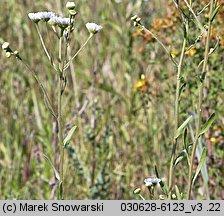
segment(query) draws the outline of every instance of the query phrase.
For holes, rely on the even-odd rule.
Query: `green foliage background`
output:
[[[71,45],[74,49],[74,53],[81,46],[88,36],[85,23],[93,21],[103,26],[103,30],[91,41],[74,62],[72,70],[68,74],[68,85],[63,101],[63,117],[65,134],[74,124],[78,127],[70,144],[66,149],[65,182],[65,199],[136,199],[133,190],[137,187],[141,187],[147,198],[147,191],[143,185],[143,180],[149,176],[155,176],[154,166],[157,165],[161,178],[167,181],[169,163],[171,152],[171,142],[173,134],[173,125],[176,71],[166,55],[157,43],[152,42],[144,43],[142,38],[132,36],[136,30],[130,21],[130,17],[134,14],[139,14],[146,26],[150,27],[152,21],[156,18],[164,16],[168,6],[167,1],[159,0],[147,1],[135,0],[129,1],[101,0],[82,0],[76,1],[78,13],[73,38]],[[44,158],[44,153],[54,162],[53,152],[54,128],[52,116],[48,112],[43,101],[43,97],[29,72],[14,58],[7,59],[1,51],[0,59],[0,199],[52,199],[52,190],[54,182],[54,174],[52,169]],[[56,106],[56,77],[49,64],[42,49],[35,29],[27,15],[29,12],[49,10],[62,14],[68,15],[65,7],[66,1],[60,0],[39,1],[17,0],[1,0],[0,14],[0,42],[9,41],[13,49],[18,49],[20,53],[38,73]],[[208,185],[211,199],[224,199],[224,126],[224,115],[223,110],[224,104],[223,47],[219,47],[215,54],[209,59],[210,71],[207,77],[203,115],[205,121],[211,113],[216,112],[216,120],[213,126],[201,141],[206,148],[210,144],[213,150],[207,159],[208,183],[200,175],[194,187],[193,193],[194,199],[202,199],[207,198],[206,188]],[[194,57],[188,55],[184,65],[184,75],[186,87],[181,99],[181,121],[185,120],[189,113],[196,113],[197,90],[196,73],[198,64],[203,58],[203,42],[201,42]],[[177,21],[175,32],[168,30],[160,33],[170,47],[180,49],[182,38],[181,24]],[[187,176],[186,162],[184,161],[175,168],[175,181],[181,192],[186,192]],[[41,29],[46,43],[52,54],[56,52],[56,40],[49,27],[43,25]],[[135,91],[134,86],[141,74],[145,74],[150,83],[147,93]],[[96,170],[92,181],[93,148],[95,144]],[[191,25],[192,41],[199,32]],[[97,62],[95,88],[92,83],[96,61]],[[96,128],[92,127],[94,118],[96,118]],[[217,141],[211,143],[210,137],[215,137]],[[182,149],[182,141],[180,140],[178,151]],[[220,27],[218,20],[215,25]],[[163,193],[158,189],[158,195]],[[190,127],[194,128],[194,121]],[[138,50],[143,46],[143,51]]]

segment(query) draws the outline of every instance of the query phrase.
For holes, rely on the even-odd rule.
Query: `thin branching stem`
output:
[[[72,57],[64,67],[64,71],[65,70],[69,67],[71,63],[76,57],[83,49],[91,38],[92,38],[93,34],[90,34],[90,35],[86,41],[85,42],[80,48]]]
[[[62,72],[63,70],[61,62],[62,62],[62,40],[63,38],[61,33],[61,36],[59,40],[59,68],[61,71],[58,82],[58,114],[57,118],[58,126],[58,137],[60,153],[60,164],[59,171],[60,175],[59,192],[59,198],[63,200],[64,198],[64,190],[63,186],[64,176],[63,170],[64,156],[64,150],[63,139],[63,135],[62,116],[62,97],[63,79],[63,74]]]
[[[189,4],[187,0],[184,0],[185,3],[189,10],[192,14],[194,17],[196,21],[197,26],[200,28],[201,32],[206,33],[206,32],[205,28],[204,28],[196,15],[193,10],[191,6],[191,4]]]
[[[208,28],[208,32],[206,40],[205,51],[204,56],[204,60],[201,74],[199,88],[199,96],[197,112],[198,117],[197,122],[196,128],[196,132],[192,149],[192,151],[190,159],[190,164],[188,180],[188,187],[187,196],[189,200],[191,196],[192,184],[193,169],[195,154],[196,150],[198,145],[199,135],[201,127],[201,122],[202,108],[203,94],[204,84],[204,80],[206,75],[206,71],[207,67],[209,54],[210,42],[211,29],[212,25],[211,17],[213,12],[214,4],[214,0],[211,0],[210,5],[209,19]]]
[[[39,78],[36,72],[32,69],[31,68],[21,57],[17,58],[22,62],[25,67],[32,73],[32,75],[34,78],[36,82],[39,86],[44,96],[44,100],[46,103],[46,105],[52,115],[56,118],[57,118],[57,116],[55,112],[54,111],[52,104],[45,88]]]
[[[177,62],[175,61],[171,55],[171,54],[167,48],[164,44],[157,36],[158,35],[156,35],[144,26],[142,24],[141,26],[142,30],[146,31],[148,33],[158,42],[168,55],[172,61],[175,65],[176,66],[178,66]]]
[[[183,21],[185,24],[185,28],[186,34],[184,37],[182,45],[181,53],[177,69],[176,89],[175,102],[174,122],[174,137],[179,125],[179,114],[180,96],[181,81],[182,75],[183,61],[187,43],[187,37],[189,29],[189,23],[187,19],[183,20]],[[173,145],[170,163],[169,174],[169,199],[171,199],[173,183],[173,177],[174,169],[173,165],[175,157],[177,144],[177,140],[175,137],[173,140]],[[191,7],[191,3],[190,1],[190,5]]]
[[[47,49],[42,36],[39,29],[38,23],[35,23],[36,31],[37,29],[38,35],[39,37],[44,50],[51,64],[53,65],[52,59]]]
[[[182,46],[182,49],[180,58],[178,66],[177,77],[176,93],[175,102],[175,111],[174,116],[175,114],[174,120],[175,118],[174,125],[174,134],[175,134],[178,128],[179,124],[179,113],[180,95],[181,80],[182,74],[182,68],[186,44],[187,39],[185,38],[184,38]],[[175,157],[177,143],[177,139],[175,137],[173,140],[173,146],[171,158],[170,164],[169,177],[169,186],[170,194],[168,195],[171,195],[173,184],[173,175],[174,169],[173,165]]]

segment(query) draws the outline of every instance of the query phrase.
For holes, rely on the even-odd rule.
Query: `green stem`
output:
[[[141,25],[142,30],[143,30],[150,34],[161,46],[169,56],[173,63],[177,66],[178,66],[176,61],[175,61],[171,55],[171,54],[162,41],[152,32],[145,27],[146,26]]]
[[[52,115],[56,118],[57,118],[56,113],[54,111],[52,104],[45,88],[41,82],[38,76],[35,71],[31,69],[29,65],[25,62],[23,60],[20,56],[18,59],[22,62],[25,67],[32,73],[32,75],[34,78],[37,84],[39,85],[40,89],[42,92],[44,96],[44,100],[46,103],[46,105]]]
[[[146,200],[145,199],[140,193],[139,196],[142,200]]]
[[[59,77],[58,86],[58,116],[57,120],[58,124],[58,135],[60,154],[60,164],[59,171],[60,175],[59,192],[59,197],[62,201],[64,198],[64,190],[63,186],[64,176],[63,170],[64,158],[64,152],[63,135],[62,116],[62,109],[61,111],[62,103],[62,97],[63,79],[63,68],[61,67],[62,57],[62,34],[59,40],[59,67],[61,71],[61,73]]]
[[[184,1],[187,6],[189,10],[192,14],[194,17],[196,21],[197,26],[200,28],[201,32],[206,33],[206,31],[202,25],[198,18],[194,12],[191,6],[191,2],[190,1],[190,5],[187,0],[184,0]]]
[[[210,5],[210,11],[208,27],[208,31],[205,48],[204,59],[200,82],[201,82],[199,86],[199,94],[198,109],[197,114],[198,116],[196,128],[196,132],[191,155],[190,160],[190,164],[188,182],[188,187],[187,196],[189,200],[191,196],[192,185],[192,181],[193,169],[195,154],[197,148],[200,130],[201,128],[201,123],[202,105],[203,97],[204,81],[206,74],[206,70],[208,62],[209,47],[210,43],[211,28],[212,24],[211,19],[210,19],[213,12],[214,2],[214,0],[211,0]]]
[[[38,24],[39,23],[35,23],[35,26],[39,36],[41,43],[46,54],[51,64],[53,65],[53,62],[51,57],[46,47],[42,36],[39,29]]]
[[[82,50],[86,45],[91,38],[92,38],[93,34],[90,34],[90,35],[86,41],[75,54],[68,62],[64,67],[64,70],[66,70],[69,66],[71,63]]]
[[[175,118],[174,129],[174,134],[175,134],[178,128],[179,124],[179,111],[180,93],[181,80],[182,72],[182,68],[184,56],[186,45],[187,40],[188,39],[184,38],[182,46],[182,49],[180,58],[178,66],[177,77],[176,95],[175,100],[175,114],[174,120]],[[173,146],[171,158],[170,162],[169,177],[169,198],[171,198],[172,189],[173,185],[173,174],[174,170],[173,165],[175,157],[176,147],[177,143],[177,139],[174,139],[173,142]]]

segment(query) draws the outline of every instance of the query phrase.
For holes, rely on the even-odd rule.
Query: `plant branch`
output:
[[[190,161],[190,167],[188,181],[188,189],[187,196],[189,200],[191,196],[192,184],[193,166],[194,162],[195,154],[197,148],[198,142],[201,127],[201,123],[202,105],[203,97],[204,81],[206,74],[206,70],[208,62],[209,53],[210,41],[211,30],[212,22],[211,17],[213,12],[214,4],[214,0],[211,0],[210,7],[209,20],[208,27],[208,31],[205,48],[204,59],[202,71],[200,80],[199,89],[199,94],[198,109],[197,113],[198,117],[196,128],[196,132],[194,141],[193,145],[192,150]]]
[[[82,50],[84,48],[88,42],[93,36],[93,34],[90,34],[90,35],[86,41],[85,42],[80,48],[73,56],[64,67],[64,71],[65,70],[69,67],[71,63]]]

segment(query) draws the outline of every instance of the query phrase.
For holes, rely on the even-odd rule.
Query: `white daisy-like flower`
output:
[[[151,178],[147,178],[144,180],[145,186],[150,187],[150,186],[158,184],[161,180],[162,179],[151,177],[153,178],[149,177]]]
[[[53,18],[52,16],[48,22],[50,25],[57,25],[62,28],[65,28],[69,26],[71,21],[71,24],[73,24],[73,19],[70,20],[70,18],[64,18],[57,16],[53,16]]]
[[[94,23],[88,23],[87,22],[86,27],[90,33],[95,34],[101,31],[103,27]]]
[[[76,5],[75,6],[75,2],[67,2],[66,4],[66,8],[70,10],[71,10],[75,9]]]
[[[41,20],[47,21],[52,17],[56,15],[52,12],[48,12],[46,11],[44,12],[39,12],[33,13],[29,13],[28,16],[32,21],[37,23],[38,22]]]
[[[41,18],[41,20],[48,21],[51,17],[55,16],[55,13],[51,12],[38,12],[38,14]]]
[[[40,21],[41,19],[39,15],[37,14],[39,13],[29,13],[28,15],[29,19],[36,23]]]

